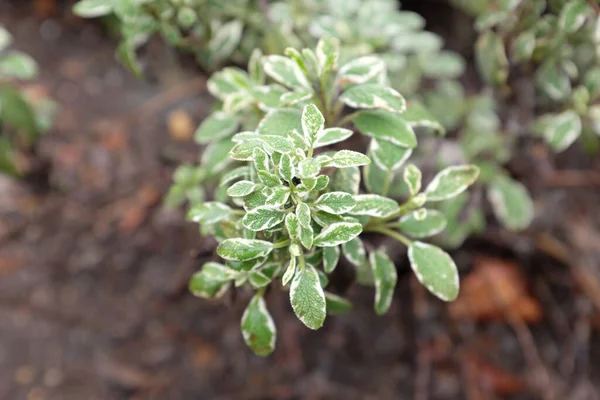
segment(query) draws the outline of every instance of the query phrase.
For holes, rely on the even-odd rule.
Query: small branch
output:
[[[366,232],[374,232],[383,234],[392,238],[400,242],[407,247],[411,247],[412,243],[408,238],[401,234],[390,229],[386,228],[382,226],[374,226],[370,227],[366,226],[364,230]]]

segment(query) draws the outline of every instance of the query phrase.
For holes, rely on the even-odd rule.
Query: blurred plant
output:
[[[20,51],[9,49],[13,38],[6,29],[0,25],[0,172],[16,176],[23,174],[27,170],[24,160],[24,153],[31,151],[40,134],[49,129],[56,106],[51,100],[35,91],[22,88],[18,85],[18,81],[28,81],[33,79],[37,76],[38,68],[34,60],[28,55]]]
[[[287,57],[275,55],[264,56],[261,63],[253,61],[247,75],[231,69],[212,75],[210,83],[211,91],[222,98],[224,104],[243,104],[229,109],[230,114],[217,113],[200,125],[198,136],[203,142],[230,143],[229,157],[238,167],[220,175],[220,186],[225,192],[220,201],[192,201],[188,217],[202,225],[202,232],[213,235],[220,243],[217,252],[225,263],[208,262],[190,280],[190,290],[197,296],[211,298],[222,296],[232,284],[249,286],[257,291],[242,316],[241,329],[246,342],[258,355],[268,355],[275,349],[276,331],[263,297],[268,286],[280,278],[283,286],[289,285],[291,306],[298,317],[310,329],[319,329],[323,324],[327,313],[347,312],[352,306],[348,301],[324,289],[342,254],[356,269],[359,283],[375,285],[375,312],[383,315],[389,308],[397,278],[394,264],[383,249],[373,250],[358,237],[364,232],[380,234],[396,240],[408,248],[410,264],[418,280],[431,292],[442,300],[451,301],[458,295],[459,283],[457,269],[451,257],[438,247],[419,241],[442,231],[446,224],[443,214],[426,206],[461,195],[477,178],[480,170],[474,165],[451,166],[438,173],[423,191],[420,170],[412,164],[403,168],[402,177],[408,190],[407,199],[401,203],[385,195],[394,176],[418,144],[412,125],[434,125],[422,108],[406,109],[405,98],[387,85],[384,61],[374,56],[359,57],[338,67],[339,42],[333,38],[320,40],[315,51],[286,49]],[[261,94],[269,93],[270,106],[254,130],[236,133],[244,115],[259,111],[265,103],[253,95],[256,84],[262,84]],[[369,157],[349,149],[354,131],[344,127],[351,124],[369,139]],[[377,187],[379,193],[360,194],[361,182],[360,166],[367,168],[375,165],[385,178],[362,171],[366,188]],[[263,86],[267,76],[282,85]],[[321,151],[333,145],[337,150]],[[223,120],[230,121],[225,130]]]
[[[533,132],[540,134],[555,151],[563,151],[582,135],[588,148],[597,149],[599,144],[600,126],[600,107],[595,103],[600,97],[600,56],[599,15],[590,2],[583,0],[486,0],[485,5],[477,10],[475,25],[480,34],[476,44],[476,60],[481,75],[488,84],[501,87],[509,84],[509,75],[516,65],[529,70],[533,73],[539,110],[548,111],[533,126]]]

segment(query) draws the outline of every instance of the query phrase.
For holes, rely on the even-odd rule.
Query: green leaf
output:
[[[284,220],[286,214],[284,212],[270,206],[259,206],[246,213],[242,220],[242,223],[245,228],[255,232],[257,232],[272,228],[280,223]]]
[[[341,169],[337,169],[332,178],[331,183],[332,190],[340,191],[349,193],[355,195],[359,193],[360,183],[360,172],[359,168],[355,166]]]
[[[195,133],[195,141],[200,144],[205,144],[216,140],[225,137],[232,135],[236,130],[238,126],[236,119],[222,112],[216,112],[212,114],[201,123]]]
[[[229,183],[235,180],[242,178],[248,178],[250,174],[250,167],[246,166],[242,166],[234,169],[222,175],[221,179],[219,182],[219,186],[224,186]]]
[[[299,202],[296,208],[296,215],[298,219],[299,224],[304,228],[309,228],[310,226],[311,219],[311,215],[309,206],[305,203],[301,202]]]
[[[229,154],[230,158],[240,161],[251,161],[253,156],[254,150],[256,148],[263,148],[263,143],[258,140],[248,140],[237,144],[231,148]]]
[[[566,33],[572,33],[580,29],[584,24],[586,20],[588,9],[588,5],[586,0],[574,0],[566,3],[559,14],[558,25],[561,30]]]
[[[329,292],[325,291],[326,307],[327,314],[333,315],[338,314],[346,314],[352,310],[352,303],[349,301],[339,296]]]
[[[4,77],[25,80],[34,78],[38,73],[38,67],[34,59],[25,53],[18,51],[13,51],[4,56],[0,57],[0,77]]]
[[[463,192],[472,184],[476,181],[479,175],[479,168],[474,165],[449,166],[438,173],[429,184],[426,189],[427,201],[442,201],[456,196]]]
[[[446,131],[443,125],[420,103],[415,101],[410,101],[407,105],[407,110],[402,115],[402,119],[406,121],[411,128],[425,128],[432,129],[437,134],[441,136],[445,135]]]
[[[365,110],[359,112],[357,116],[354,120],[354,123],[360,132],[368,136],[387,141],[402,147],[414,148],[417,144],[416,136],[413,130],[407,122],[399,114],[383,110]]]
[[[268,171],[269,169],[269,160],[268,156],[265,151],[261,148],[257,147],[253,149],[253,160],[255,168],[258,171]]]
[[[288,154],[283,154],[280,161],[279,166],[279,170],[280,176],[288,182],[292,182],[293,179],[296,173],[292,157]]]
[[[282,278],[282,285],[285,286],[289,283],[294,276],[296,269],[296,258],[292,257],[284,274]]]
[[[298,269],[294,277],[290,286],[290,301],[293,309],[298,318],[309,328],[315,330],[320,328],[323,324],[326,317],[326,305],[325,296],[319,280],[318,274],[314,267],[309,265],[304,268]]]
[[[289,213],[286,216],[285,221],[285,225],[289,235],[291,239],[296,239],[300,237],[300,227],[298,217],[295,215],[297,214]]]
[[[505,83],[508,77],[508,73],[509,65],[505,50],[504,44],[501,37],[490,29],[479,36],[475,44],[475,57],[477,66],[480,73],[486,82],[493,85],[501,85]]]
[[[280,207],[286,204],[290,196],[290,189],[284,186],[280,186],[273,189],[272,193],[267,197],[266,201],[266,205],[268,205],[276,207]]]
[[[350,213],[354,215],[365,215],[378,218],[385,218],[390,216],[399,212],[400,208],[398,204],[395,200],[374,194],[355,195],[354,197],[356,201],[356,205]]]
[[[529,226],[534,216],[534,204],[525,186],[518,182],[507,177],[501,177],[492,181],[488,188],[487,195],[493,209],[494,213],[503,226],[510,230],[515,231],[523,230]]]
[[[270,172],[266,171],[258,171],[257,174],[259,178],[260,181],[268,187],[277,187],[281,185],[281,181],[279,180],[278,176]]]
[[[314,148],[318,148],[326,146],[343,141],[350,137],[354,133],[351,130],[342,128],[329,128],[323,130],[319,133],[313,146]]]
[[[537,85],[545,94],[553,100],[558,101],[567,97],[571,91],[571,82],[567,73],[555,62],[551,58],[538,69],[535,77]]]
[[[0,121],[4,124],[14,129],[20,133],[25,134],[22,136],[26,143],[33,144],[33,141],[38,137],[39,131],[34,112],[28,102],[21,93],[10,88],[2,88],[0,85]]]
[[[387,86],[379,84],[364,84],[353,86],[347,90],[340,96],[340,100],[345,104],[354,108],[361,108],[382,109],[394,112],[401,113],[406,110],[406,102],[403,96],[395,90]]]
[[[248,73],[250,77],[254,84],[259,85],[263,84],[265,80],[265,76],[264,71],[262,67],[262,59],[263,55],[261,49],[255,48],[252,52],[249,60],[248,67]]]
[[[270,284],[272,280],[271,278],[266,275],[261,271],[255,270],[253,270],[249,272],[249,276],[248,280],[251,285],[254,289],[258,289],[266,286]]]
[[[438,247],[417,241],[409,247],[408,254],[411,266],[418,280],[422,284],[433,294],[442,300],[447,301],[452,301],[458,296],[459,290],[459,278],[457,268],[454,262],[450,256]]]
[[[465,72],[465,62],[462,56],[452,51],[442,50],[442,51],[430,54],[425,56],[425,60],[423,64],[424,74],[429,78],[441,79],[446,78],[450,79],[459,77]]]
[[[390,171],[395,171],[399,169],[410,156],[412,153],[412,149],[400,146],[384,141],[379,141],[373,138],[371,141],[369,148],[369,153],[374,162],[381,168]]]
[[[113,1],[105,0],[82,0],[73,6],[73,10],[74,14],[84,18],[94,18],[108,15],[113,12],[114,5]]]
[[[315,186],[314,186],[313,190],[319,192],[325,189],[329,184],[329,176],[325,175],[321,175],[317,177]]]
[[[333,154],[332,158],[327,162],[327,166],[339,168],[344,168],[355,167],[370,164],[371,161],[368,157],[361,153],[349,150],[340,150]]]
[[[338,39],[330,37],[326,37],[320,39],[316,47],[316,55],[321,73],[326,75],[329,71],[333,71],[337,69],[340,49],[340,43]]]
[[[580,117],[574,111],[568,110],[553,117],[550,124],[546,128],[544,132],[544,137],[546,141],[555,151],[560,152],[565,150],[581,135],[582,129],[582,125]]]
[[[385,64],[383,60],[376,56],[365,56],[353,60],[343,65],[340,69],[338,75],[341,84],[349,83],[356,84],[364,84],[377,76],[385,74]]]
[[[262,240],[250,239],[235,238],[233,239],[227,239],[220,244],[217,249],[217,254],[224,259],[235,261],[245,261],[268,255],[273,249],[273,244]]]
[[[307,225],[309,226],[301,226],[300,231],[300,239],[301,243],[306,249],[310,249],[313,245],[314,241],[314,232],[311,225]]]
[[[323,130],[325,120],[322,114],[316,105],[312,104],[308,104],[303,110],[301,119],[302,129],[305,138],[308,143],[314,143],[316,139],[318,134]]]
[[[313,92],[307,89],[303,89],[285,93],[280,99],[279,104],[281,106],[289,106],[297,104],[310,99],[313,97]]]
[[[301,161],[298,165],[297,177],[301,178],[301,179],[314,177],[318,175],[321,169],[321,165],[316,159],[312,158],[308,158]]]
[[[252,95],[254,99],[258,102],[258,107],[263,111],[267,112],[273,109],[277,109],[280,105],[282,97],[287,93],[287,89],[279,85],[265,85],[252,88]],[[248,96],[246,93],[245,95],[247,98]]]
[[[227,195],[231,197],[242,197],[246,196],[255,191],[258,187],[258,185],[251,181],[243,180],[237,182],[227,189]]]
[[[512,60],[519,62],[525,62],[530,60],[532,56],[536,46],[536,41],[535,32],[532,30],[528,30],[520,33],[512,43]]]
[[[276,81],[285,86],[293,88],[310,88],[310,85],[306,77],[296,63],[290,59],[286,57],[278,55],[270,55],[263,58],[263,66],[266,73]]]
[[[395,265],[383,251],[375,251],[370,253],[369,260],[373,273],[375,284],[376,293],[375,294],[375,302],[374,307],[375,311],[378,315],[382,315],[386,313],[390,307],[394,291],[397,281],[397,275]]]
[[[267,356],[273,352],[275,348],[276,338],[276,328],[273,320],[266,307],[262,294],[256,294],[251,300],[243,314],[241,321],[241,328],[242,334],[246,343],[253,351],[256,355],[263,356]]]
[[[188,211],[188,219],[201,224],[213,224],[227,218],[231,212],[231,208],[225,204],[217,202],[206,202],[195,205]]]
[[[218,298],[222,296],[227,291],[234,276],[235,272],[224,265],[213,262],[209,262],[204,264],[201,270],[193,275],[189,282],[189,291],[195,296],[209,299]]]
[[[409,190],[410,195],[413,196],[419,192],[421,188],[422,182],[422,175],[420,170],[414,165],[410,163],[404,170],[403,179],[407,186]]]
[[[4,50],[11,44],[13,40],[12,36],[4,27],[0,26],[0,51]]]
[[[417,239],[429,237],[437,234],[443,231],[447,224],[444,214],[437,210],[429,209],[419,209],[401,218],[398,225],[402,231],[412,237]]]
[[[231,158],[228,156],[234,145],[230,138],[226,138],[221,140],[213,142],[204,149],[201,160],[201,166],[206,169],[207,173],[210,175],[216,175],[225,169],[231,162]]]
[[[288,137],[272,135],[259,135],[256,139],[266,144],[268,148],[272,150],[283,154],[288,153],[292,153],[295,149]]]
[[[211,76],[207,82],[207,88],[212,95],[224,101],[228,96],[240,93],[246,93],[250,86],[249,76],[242,70],[238,68],[229,67],[213,74]]]
[[[0,173],[9,174],[16,177],[20,176],[20,172],[15,162],[14,157],[14,150],[12,144],[8,138],[0,136]]]
[[[268,196],[260,190],[257,190],[244,197],[244,209],[247,211],[255,208],[261,206],[266,205],[266,203]]]
[[[333,272],[338,264],[340,254],[340,250],[338,246],[334,247],[323,247],[323,267],[324,271],[328,274]]]
[[[328,247],[337,246],[351,240],[357,236],[362,232],[362,226],[360,223],[346,222],[342,222],[338,223],[335,223],[322,230],[314,239],[313,244],[318,247]]]
[[[256,132],[265,135],[276,135],[283,136],[294,129],[299,132],[302,128],[301,121],[301,112],[296,109],[291,109],[284,108],[280,109],[274,109],[268,112],[263,118],[258,125]]]
[[[233,20],[226,23],[217,28],[208,44],[208,49],[210,52],[210,59],[214,62],[219,62],[228,58],[237,47],[241,40],[243,27],[242,23],[238,20]]]
[[[344,214],[348,212],[353,209],[356,204],[356,202],[351,194],[342,192],[331,192],[323,194],[319,197],[315,203],[315,208],[333,214]]]

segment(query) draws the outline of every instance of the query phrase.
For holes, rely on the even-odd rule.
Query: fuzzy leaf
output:
[[[388,171],[395,171],[399,169],[410,156],[412,153],[412,149],[400,146],[384,141],[379,141],[373,138],[371,141],[369,148],[369,153],[372,159],[379,167]]]
[[[338,314],[346,314],[352,310],[352,303],[349,301],[339,296],[329,292],[325,292],[326,306],[327,314],[333,315]]]
[[[303,110],[301,119],[302,129],[305,138],[308,143],[314,143],[318,134],[323,130],[325,121],[322,114],[316,105],[312,104],[308,104]]]
[[[277,187],[281,185],[281,181],[279,180],[278,176],[270,172],[266,171],[258,171],[257,174],[261,182],[267,186],[268,187]]]
[[[340,43],[338,39],[330,37],[320,39],[318,43],[316,49],[316,55],[321,73],[326,73],[333,70],[337,69],[337,65],[339,56],[340,47]]]
[[[349,150],[340,150],[333,154],[331,158],[327,163],[327,166],[339,168],[344,168],[355,167],[370,164],[371,161],[368,157],[361,153]]]
[[[522,230],[528,227],[533,219],[534,215],[534,204],[525,186],[518,182],[506,177],[493,180],[488,188],[487,195],[493,209],[494,213],[502,225],[510,230],[517,231]]]
[[[314,239],[313,245],[320,247],[328,247],[337,246],[351,240],[357,236],[362,232],[362,227],[360,223],[346,222],[342,222],[338,223],[335,223],[322,230]]]
[[[222,60],[226,59],[231,55],[238,45],[242,36],[243,24],[238,20],[233,20],[222,25],[215,30],[211,39],[208,44],[208,48],[210,52],[210,59],[214,62],[219,62]]]
[[[356,201],[356,205],[350,213],[354,215],[365,215],[378,218],[385,218],[399,212],[400,208],[398,204],[395,200],[374,194],[355,195],[354,197]]]
[[[420,209],[402,217],[399,222],[399,228],[405,233],[412,237],[417,239],[429,237],[439,233],[445,229],[447,223],[445,215],[438,210],[428,209]]]
[[[476,181],[479,175],[479,168],[474,165],[463,165],[461,166],[454,166],[448,167],[438,173],[429,184],[426,189],[427,201],[440,201],[452,198],[463,192],[472,184]]]
[[[437,134],[441,136],[445,135],[446,131],[442,124],[421,104],[415,101],[411,101],[407,106],[407,110],[402,114],[402,118],[413,128],[425,128],[432,129]]]
[[[270,284],[272,280],[271,278],[266,275],[261,271],[255,270],[253,270],[249,272],[248,279],[249,282],[254,289],[258,289],[266,286]]]
[[[34,78],[38,73],[38,67],[34,59],[27,54],[19,51],[12,51],[7,54],[0,57],[0,77],[26,80]]]
[[[303,246],[307,249],[309,249],[313,246],[314,240],[314,232],[311,225],[307,225],[309,226],[301,226],[300,231],[300,241]]]
[[[373,273],[376,291],[375,296],[375,302],[374,307],[375,311],[378,315],[382,315],[386,313],[390,307],[394,291],[397,281],[397,275],[395,265],[383,251],[375,251],[370,253],[369,260]]]
[[[114,5],[111,1],[103,0],[82,0],[73,6],[73,12],[78,16],[85,18],[94,18],[108,15],[113,11]]]
[[[338,169],[334,174],[331,183],[332,190],[340,191],[349,193],[355,195],[359,193],[360,183],[361,180],[360,175],[360,171],[358,167],[347,167],[349,168]]]
[[[570,94],[572,89],[571,84],[571,80],[569,76],[558,63],[551,59],[548,60],[540,66],[536,74],[536,83],[543,92],[545,94],[553,100],[557,101],[565,99]]]
[[[285,213],[271,206],[260,206],[246,213],[242,220],[242,223],[245,228],[255,232],[257,232],[272,228],[282,222],[285,217]]]
[[[213,262],[209,262],[204,264],[201,270],[192,276],[189,282],[189,291],[195,296],[209,299],[221,297],[225,293],[229,286],[230,282],[233,278],[235,271],[232,270],[224,265]]]
[[[399,146],[411,148],[416,147],[417,143],[416,135],[411,127],[401,116],[396,113],[384,110],[365,110],[359,112],[357,116],[354,120],[355,125],[362,134],[378,139],[388,141]]]
[[[291,182],[295,175],[295,169],[292,158],[289,154],[283,154],[280,161],[279,166],[279,170],[280,176],[288,182]]]
[[[235,261],[245,261],[268,255],[273,249],[273,244],[262,240],[237,238],[233,239],[227,239],[220,244],[217,249],[217,254],[224,259]]]
[[[329,128],[321,131],[318,135],[314,144],[313,148],[318,148],[326,146],[343,141],[350,137],[354,133],[351,130],[342,128]]]
[[[251,91],[253,99],[258,103],[258,107],[262,110],[266,112],[279,107],[281,102],[282,97],[287,93],[287,89],[279,85],[264,85],[253,87]],[[248,94],[244,92],[240,92],[247,98],[249,98]]]
[[[285,221],[285,225],[289,235],[291,239],[295,239],[300,237],[300,227],[298,217],[295,215],[297,214],[289,213],[286,216]]]
[[[310,99],[313,97],[313,92],[307,89],[299,90],[288,92],[281,96],[279,103],[280,106],[289,106],[297,104]]]
[[[272,353],[275,349],[276,337],[276,328],[273,320],[266,307],[266,304],[262,295],[256,294],[252,299],[245,310],[241,320],[241,328],[242,334],[247,345],[252,349],[254,353],[260,356],[266,356]]]
[[[343,214],[348,212],[352,210],[356,204],[354,198],[351,194],[343,192],[331,192],[323,194],[319,197],[315,203],[315,208],[333,214]]]
[[[298,219],[299,225],[305,228],[309,228],[310,227],[311,217],[310,209],[308,205],[305,203],[301,202],[297,205],[296,210],[296,215]]]
[[[306,178],[310,178],[314,177],[318,175],[321,169],[321,165],[316,159],[312,158],[308,158],[301,161],[298,166],[297,176],[302,179]]]
[[[294,276],[295,275],[296,267],[296,258],[292,257],[284,274],[282,278],[282,285],[285,286],[289,283]]]
[[[385,73],[385,64],[383,60],[376,56],[365,56],[352,60],[341,67],[338,74],[341,84],[345,83],[362,84],[367,82],[377,76]]]
[[[262,142],[255,140],[249,140],[237,144],[233,147],[229,153],[230,158],[240,161],[248,161],[252,160],[253,154],[255,148],[263,148]]]
[[[290,288],[290,301],[293,309],[298,318],[309,328],[315,330],[320,328],[323,324],[326,317],[326,305],[325,296],[319,280],[318,274],[314,267],[309,265],[304,268],[299,268],[293,278]]]
[[[525,62],[530,60],[532,56],[536,46],[536,41],[535,32],[532,30],[528,30],[522,32],[517,36],[512,45],[512,60],[519,62]]]
[[[188,218],[195,222],[202,224],[213,224],[218,222],[228,217],[231,210],[231,208],[225,204],[217,202],[206,202],[195,205],[191,208],[188,213]]]
[[[287,108],[280,108],[278,109],[274,109],[268,112],[259,123],[256,132],[263,135],[276,135],[283,136],[294,129],[298,131],[302,130],[301,121],[301,113],[299,110]]]
[[[240,93],[245,93],[250,87],[249,77],[244,71],[238,68],[229,67],[222,70],[211,75],[207,83],[207,87],[210,93],[221,100],[225,101],[228,96]]]
[[[223,186],[235,180],[242,178],[248,178],[250,174],[250,167],[246,166],[241,166],[230,171],[224,174],[219,182],[219,186]]]
[[[284,154],[286,153],[290,153],[294,152],[295,148],[287,137],[282,136],[270,135],[259,135],[257,139],[258,140],[266,144],[270,148],[277,152]]]
[[[394,112],[401,113],[406,110],[406,102],[403,96],[395,90],[387,86],[379,84],[364,84],[353,86],[347,90],[340,96],[340,100],[345,104],[353,108],[365,108],[382,109]]]
[[[582,125],[580,117],[573,111],[569,110],[557,115],[553,117],[550,124],[546,128],[544,132],[544,138],[555,151],[560,152],[565,150],[581,135],[582,129]]]
[[[340,249],[336,246],[337,247],[323,247],[323,267],[324,271],[328,274],[333,272],[337,265],[339,260],[340,253]]]
[[[267,197],[265,205],[268,205],[276,207],[280,207],[286,204],[288,200],[290,195],[290,191],[288,187],[284,186],[280,186],[273,189],[272,193]]]
[[[253,149],[253,159],[254,165],[257,171],[268,171],[269,169],[269,160],[268,156],[265,151],[261,148],[257,147]]]
[[[245,180],[237,182],[227,189],[227,195],[231,197],[242,197],[246,196],[255,191],[258,187],[254,182]]]
[[[409,247],[408,254],[411,266],[418,280],[422,284],[433,294],[442,300],[447,301],[452,301],[458,296],[459,288],[459,278],[457,268],[454,262],[450,256],[438,247],[417,241]]]
[[[486,82],[493,85],[500,85],[506,82],[508,75],[508,70],[509,66],[503,41],[501,37],[497,35],[494,31],[488,30],[481,35],[476,42],[475,47],[475,57],[478,69],[480,73]]]
[[[296,63],[290,59],[286,57],[278,55],[270,55],[263,58],[263,65],[264,69],[267,74],[282,85],[293,88],[310,88],[310,85],[306,77]]]
[[[410,163],[405,169],[403,175],[403,179],[407,186],[409,190],[410,195],[413,196],[419,192],[421,188],[422,182],[422,175],[420,170],[414,165]]]
[[[367,260],[366,256],[366,252],[363,244],[361,238],[355,238],[343,244],[342,245],[342,250],[345,258],[351,263],[356,266],[361,266],[365,264]]]

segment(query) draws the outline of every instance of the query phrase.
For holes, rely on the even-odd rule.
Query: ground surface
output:
[[[194,160],[197,151],[184,134],[168,134],[168,113],[181,109],[197,123],[207,114],[211,103],[201,75],[182,72],[173,55],[160,50],[148,56],[155,72],[150,82],[135,81],[113,58],[115,43],[96,26],[81,23],[63,12],[43,9],[39,0],[37,12],[27,5],[0,4],[0,20],[16,35],[16,47],[30,52],[42,66],[40,84],[62,105],[54,130],[41,141],[38,155],[50,165],[47,181],[17,182],[0,177],[0,400],[67,399],[441,399],[597,399],[600,385],[599,308],[600,196],[598,182],[590,184],[587,173],[600,171],[598,160],[575,151],[555,160],[537,152],[547,170],[541,179],[525,174],[528,162],[515,167],[536,194],[539,218],[530,232],[517,237],[493,232],[470,241],[455,255],[463,277],[463,293],[455,305],[447,308],[411,282],[404,254],[397,258],[401,278],[390,313],[380,318],[372,312],[372,289],[351,286],[347,293],[356,309],[347,316],[329,318],[324,328],[315,333],[304,328],[292,313],[285,293],[271,292],[267,300],[279,329],[277,350],[269,359],[256,358],[245,346],[239,332],[239,319],[249,295],[243,292],[220,303],[193,298],[186,290],[187,279],[204,261],[213,257],[214,242],[200,237],[195,226],[185,223],[182,211],[164,211],[160,206],[175,160]],[[555,168],[575,168],[576,185]],[[39,18],[50,11],[51,19]]]

